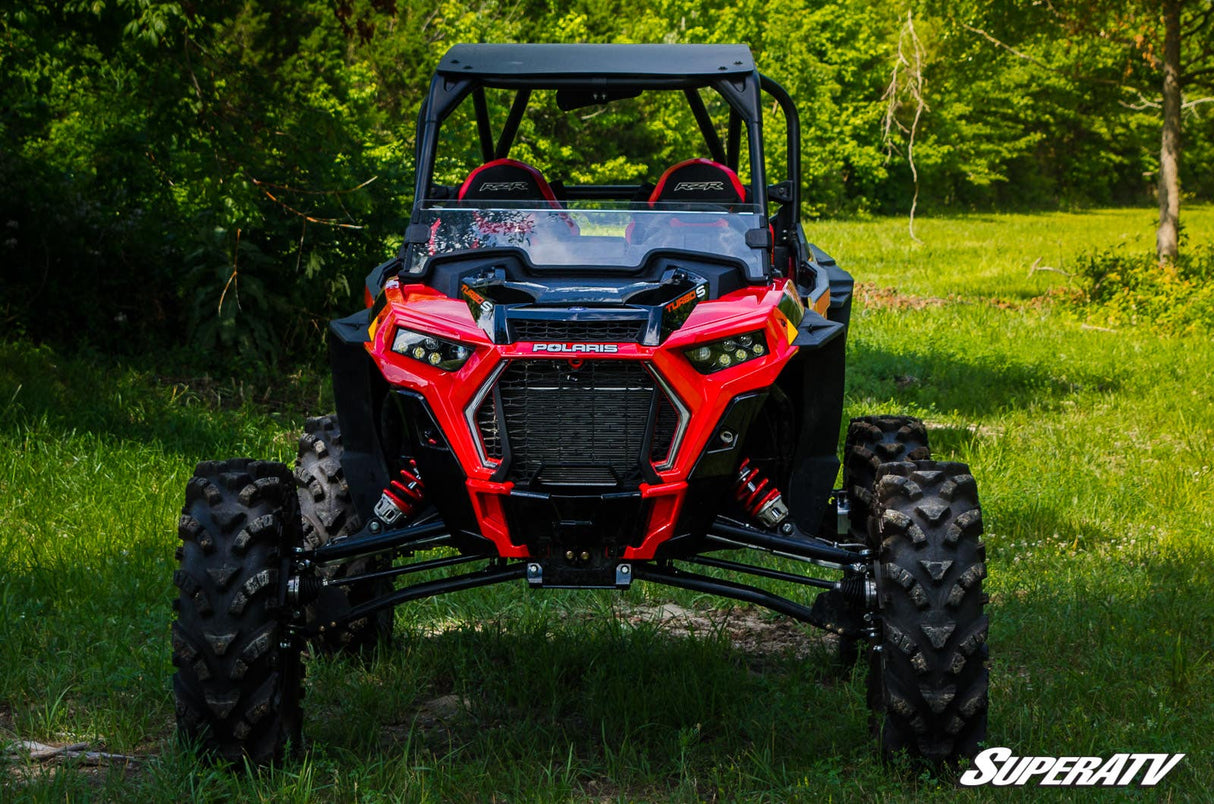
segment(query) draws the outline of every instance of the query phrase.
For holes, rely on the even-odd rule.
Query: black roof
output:
[[[751,52],[746,45],[644,44],[460,44],[450,48],[438,65],[437,72],[450,77],[505,78],[572,78],[597,76],[673,78],[677,77],[714,78],[754,72],[755,66]]]

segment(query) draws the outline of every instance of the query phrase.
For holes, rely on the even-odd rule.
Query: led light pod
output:
[[[704,344],[700,344],[684,350],[684,355],[698,372],[706,374],[717,372],[764,356],[769,352],[762,329]]]
[[[465,345],[403,328],[397,328],[392,345],[392,351],[418,361],[445,371],[452,372],[459,370],[471,355],[473,351]]]

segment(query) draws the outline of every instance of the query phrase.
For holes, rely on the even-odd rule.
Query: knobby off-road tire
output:
[[[174,582],[179,590],[176,621],[172,624],[172,660],[177,669],[173,681],[179,735],[198,744],[211,756],[236,763],[247,759],[258,765],[281,760],[288,745],[299,748],[303,672],[298,644],[285,629],[290,614],[280,606],[280,586],[291,546],[299,543],[300,529],[293,475],[285,464],[237,459],[199,464],[187,486],[178,532],[181,540]]]
[[[926,460],[931,458],[928,436],[923,422],[915,417],[887,415],[872,415],[851,419],[844,446],[843,473],[843,485],[850,507],[850,530],[852,538],[867,543],[869,533],[868,520],[875,503],[874,489],[879,468],[884,463],[912,460]],[[859,659],[859,647],[857,638],[843,636],[839,642],[839,664],[842,670],[850,670]],[[875,550],[879,545],[869,543]]]
[[[339,425],[334,415],[307,419],[304,435],[300,438],[295,472],[305,545],[313,549],[358,532],[362,524],[354,506],[341,463],[342,443]],[[321,597],[305,608],[307,622],[326,625],[325,631],[313,639],[313,648],[322,653],[370,653],[377,644],[391,642],[393,615],[391,608],[332,629],[326,626],[334,614],[391,591],[390,581],[344,587],[328,586]],[[371,556],[320,569],[320,575],[331,580],[360,574],[384,568],[387,563],[377,557]]]
[[[868,533],[868,518],[874,507],[874,490],[879,467],[884,463],[931,459],[928,436],[922,420],[907,416],[873,415],[851,419],[845,442],[843,467],[844,475],[843,485],[848,497],[852,533],[862,540]]]
[[[975,755],[986,733],[988,696],[987,639],[988,626],[981,580],[986,576],[985,551],[980,539],[983,526],[975,481],[964,464],[927,461],[882,464],[876,482],[876,513],[871,522],[872,536],[880,545],[878,588],[881,622],[880,650],[872,651],[869,696],[881,748],[887,758],[903,750],[937,764]]]

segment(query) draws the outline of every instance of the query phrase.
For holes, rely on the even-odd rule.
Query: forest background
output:
[[[236,352],[250,371],[274,370],[320,352],[325,320],[354,307],[367,270],[394,254],[409,215],[415,115],[437,59],[452,43],[486,41],[583,42],[745,42],[762,69],[789,90],[801,108],[807,219],[907,214],[916,193],[918,215],[994,210],[1032,211],[1157,204],[1167,9],[1177,12],[1183,48],[1181,185],[1185,201],[1214,199],[1214,99],[1200,97],[1214,43],[1211,2],[1036,0],[889,3],[878,0],[658,0],[641,6],[617,0],[219,0],[205,3],[140,0],[7,3],[0,20],[0,331],[18,337],[120,353],[185,349],[194,367],[227,364]],[[611,142],[561,142],[560,115],[542,110],[524,147],[550,175],[592,179]],[[653,179],[687,138],[699,137],[688,112],[655,108],[651,164],[607,164],[616,180]]]

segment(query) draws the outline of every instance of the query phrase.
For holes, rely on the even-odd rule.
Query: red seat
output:
[[[730,210],[747,200],[746,189],[737,174],[727,166],[705,158],[697,158],[683,161],[672,166],[663,173],[647,200],[651,210],[661,204],[670,204],[677,209],[682,205],[716,205]],[[639,215],[629,226],[625,236],[630,243],[645,243],[660,231],[683,227],[689,227],[701,231],[707,228],[726,229],[729,225],[726,215],[702,214],[703,210],[696,209],[694,214],[667,216]]]
[[[487,201],[498,200],[515,202],[538,201],[542,200],[554,208],[561,208],[550,186],[540,171],[532,166],[516,160],[504,158],[482,164],[471,172],[460,188],[457,196],[459,200],[474,201]]]
[[[730,207],[746,202],[746,189],[737,174],[727,166],[705,158],[696,158],[677,163],[663,173],[648,200],[650,208],[661,202],[692,203],[710,203]]]
[[[535,202],[559,210],[563,209],[551,187],[538,169],[518,160],[503,158],[485,163],[472,170],[459,189],[457,196],[459,201],[480,202],[505,201],[514,206]],[[520,238],[529,238],[537,234],[579,234],[579,226],[564,212],[558,216],[539,216],[525,211],[484,209],[474,212],[476,228],[467,245],[475,249],[494,245],[516,245]],[[442,222],[440,218],[431,227],[431,254],[435,251],[435,240],[440,237]],[[561,231],[555,232],[553,224]]]

